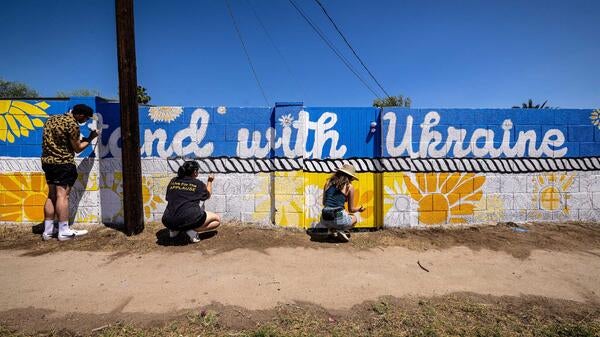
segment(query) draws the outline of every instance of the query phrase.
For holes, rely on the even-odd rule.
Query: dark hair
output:
[[[182,178],[187,176],[191,176],[195,171],[199,170],[200,166],[197,162],[192,160],[193,161],[187,161],[180,167],[179,168],[177,174],[179,178]]]
[[[351,176],[348,175],[341,171],[338,171],[332,175],[328,180],[327,183],[328,187],[333,185],[341,191],[345,188],[346,185],[351,184]]]
[[[72,114],[75,114],[84,115],[91,118],[93,114],[93,109],[90,107],[84,104],[76,104],[72,109]]]

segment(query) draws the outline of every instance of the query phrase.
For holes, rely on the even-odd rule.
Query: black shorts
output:
[[[78,176],[77,169],[74,164],[46,164],[42,163],[42,168],[45,174],[47,184],[51,185],[50,184],[62,186],[73,186]]]
[[[207,215],[203,210],[197,218],[190,222],[189,219],[183,218],[173,218],[167,215],[162,217],[162,222],[167,228],[171,230],[186,231],[192,229],[196,229],[204,225]]]

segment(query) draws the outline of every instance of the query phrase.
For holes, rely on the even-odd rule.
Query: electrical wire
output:
[[[259,79],[247,49],[242,37],[240,30],[233,14],[233,12],[230,6],[229,0],[225,0],[226,5],[233,22],[237,35],[240,41],[245,54],[255,79],[260,90],[267,105],[270,106],[269,101],[267,98],[265,91]]]
[[[297,6],[293,0],[288,0],[297,11],[305,20],[319,36],[338,57],[355,76],[362,82],[364,86],[374,94],[377,98],[381,98],[352,67],[350,63],[340,53],[324,35],[299,7]]]
[[[301,91],[303,96],[305,96],[304,89],[294,72],[292,72],[291,68],[288,63],[280,49],[277,46],[274,41],[274,40],[266,27],[264,23],[260,18],[256,10],[252,4],[251,0],[246,0],[247,3],[266,35],[269,41],[278,54],[282,60],[285,67],[287,71]]]
[[[372,79],[376,82],[380,89],[385,93],[386,97],[390,97],[390,96],[380,83],[371,72],[363,61],[358,55],[354,48],[351,45],[332,18],[327,11],[323,5],[320,0],[314,0],[319,6],[342,38],[348,47],[353,53],[363,67],[368,73]]]

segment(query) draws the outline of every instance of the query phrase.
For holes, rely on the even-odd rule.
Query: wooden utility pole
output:
[[[122,149],[123,197],[124,219],[127,235],[140,234],[144,230],[143,207],[141,180],[140,139],[137,94],[137,85],[134,22],[133,0],[115,0],[116,8],[117,49],[118,55],[119,90]]]

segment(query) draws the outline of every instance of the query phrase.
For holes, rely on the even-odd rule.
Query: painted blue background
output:
[[[239,130],[244,127],[250,131],[250,140],[254,131],[261,132],[260,147],[267,145],[266,130],[272,127],[276,132],[276,137],[281,137],[283,127],[279,119],[290,114],[294,120],[298,120],[301,109],[309,113],[311,122],[316,122],[324,112],[334,112],[337,116],[337,121],[333,129],[339,136],[337,147],[345,145],[347,149],[342,158],[363,157],[389,157],[385,144],[389,123],[382,120],[383,115],[389,111],[395,112],[397,118],[395,144],[399,144],[404,136],[406,115],[413,116],[413,149],[418,150],[421,132],[420,125],[428,111],[436,111],[441,115],[440,123],[433,130],[442,132],[444,144],[447,136],[446,131],[449,126],[467,130],[468,140],[476,128],[484,128],[495,131],[495,142],[501,142],[503,131],[501,125],[506,118],[512,120],[511,145],[516,140],[519,131],[535,130],[537,137],[537,148],[548,129],[559,129],[565,135],[565,145],[569,149],[565,157],[600,156],[600,131],[590,120],[591,109],[420,109],[357,107],[303,107],[301,103],[285,103],[272,108],[245,108],[227,107],[224,115],[215,107],[204,108],[210,116],[207,132],[200,146],[210,142],[214,143],[213,157],[236,157]],[[78,102],[88,104],[101,114],[105,128],[102,132],[101,138],[104,145],[108,144],[110,136],[120,124],[119,104],[92,97],[74,97],[67,100],[45,100],[51,106],[45,111],[50,115],[63,113]],[[175,133],[188,127],[195,107],[184,107],[181,115],[172,122],[156,122],[151,120],[148,107],[141,106],[140,111],[140,146],[144,145],[145,129],[154,132],[158,129],[164,129],[167,134],[167,146],[171,143]],[[14,143],[0,142],[0,156],[11,157],[40,157],[42,129],[38,128],[27,137],[17,137]],[[308,130],[305,149],[311,150],[317,141],[316,136],[319,130]],[[322,145],[322,158],[328,158],[332,145],[330,140]],[[270,150],[266,157],[284,157],[282,148]],[[297,133],[294,128],[290,146],[294,149]],[[87,148],[80,156],[93,156],[92,148]],[[377,123],[374,134],[370,130],[371,122]],[[154,141],[151,156],[158,156]],[[89,129],[84,126],[81,133],[87,136]],[[113,157],[109,152],[105,157]],[[39,101],[26,101],[33,104]]]

